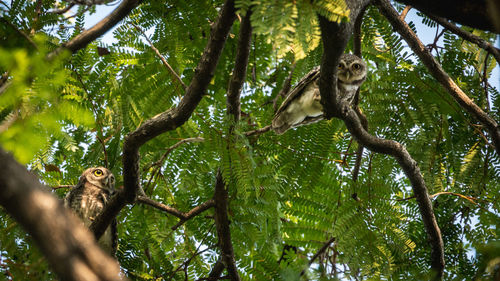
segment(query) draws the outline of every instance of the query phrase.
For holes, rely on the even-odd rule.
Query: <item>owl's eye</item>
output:
[[[344,65],[343,64],[339,64],[338,67],[339,70],[344,69]]]
[[[103,175],[103,171],[99,169],[98,169],[94,171],[94,175],[97,176],[98,176],[98,177]]]
[[[357,63],[354,63],[356,64],[352,64],[354,65],[352,66],[354,70],[359,70],[361,67],[361,65]]]

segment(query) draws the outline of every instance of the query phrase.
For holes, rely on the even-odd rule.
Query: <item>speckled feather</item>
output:
[[[277,134],[281,134],[292,128],[307,124],[317,122],[323,119],[322,108],[319,99],[319,89],[318,85],[320,73],[319,65],[305,75],[289,93],[277,111],[272,121],[272,128]],[[366,64],[357,56],[350,54],[343,54],[340,59],[340,63],[345,69],[339,70],[338,83],[338,89],[337,93],[339,98],[344,99],[351,104],[357,90],[366,78]],[[355,62],[359,63],[360,68],[354,76],[350,68]],[[305,95],[309,96],[304,100],[308,101],[307,105],[301,104]],[[314,99],[311,104],[311,99]]]
[[[100,214],[109,201],[109,200],[114,192],[114,176],[108,169],[101,167],[87,169],[81,176],[79,182],[76,186],[67,193],[64,201],[65,205],[74,211],[78,217],[80,217],[86,227],[90,226],[95,218]],[[116,254],[117,242],[117,226],[116,219],[112,222],[98,242],[101,248],[112,255]],[[96,169],[102,170],[103,176],[99,177],[93,174]]]

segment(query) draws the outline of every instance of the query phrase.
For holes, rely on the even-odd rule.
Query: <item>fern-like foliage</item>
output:
[[[220,167],[228,190],[230,227],[236,262],[242,280],[427,280],[430,250],[410,184],[393,158],[365,150],[358,181],[353,183],[351,172],[356,160],[357,144],[340,120],[332,119],[293,129],[279,136],[271,132],[247,137],[244,133],[269,125],[274,113],[272,103],[295,62],[292,85],[321,61],[321,54],[317,13],[334,21],[346,20],[349,14],[344,1],[240,1],[235,2],[240,16],[251,8],[254,32],[247,74],[241,97],[242,119],[235,125],[226,113],[226,92],[236,53],[239,21],[234,24],[207,92],[191,117],[183,126],[154,138],[140,148],[141,186],[150,198],[185,212],[213,198],[216,172]],[[57,45],[80,33],[88,14],[78,14],[72,23],[59,15],[44,13],[55,6],[55,1],[44,1],[34,38],[37,50],[10,27],[0,26],[0,38],[10,38],[0,49],[0,72],[8,71],[12,85],[0,97],[0,143],[50,186],[75,184],[81,172],[89,166],[107,165],[117,177],[117,187],[122,185],[122,145],[126,135],[157,114],[176,106],[185,90],[163,64],[144,37],[148,37],[185,84],[189,84],[222,4],[219,0],[201,1],[145,1],[113,30],[114,42],[99,39],[76,53],[47,63],[44,56]],[[446,279],[488,278],[487,263],[492,260],[488,245],[498,239],[500,159],[489,143],[483,129],[440,86],[375,8],[369,8],[362,24],[363,57],[369,67],[369,75],[362,87],[360,107],[369,120],[369,133],[402,143],[417,162],[430,192],[445,245]],[[220,255],[212,208],[173,229],[180,219],[137,202],[122,210],[119,216],[119,244],[117,256],[125,275],[134,280],[196,280],[207,277]],[[499,66],[481,50],[445,30],[433,53],[447,72],[472,99],[495,119],[499,120],[500,96],[497,87],[484,83]],[[5,230],[1,234],[0,271],[9,280],[50,280],[56,278],[28,236],[5,212],[0,211],[0,222]],[[34,1],[16,0],[7,7],[0,4],[1,16],[26,35],[33,23]],[[409,17],[411,27],[418,31],[420,27],[437,28],[435,23],[423,15]],[[491,33],[468,30],[491,42],[495,39]],[[325,249],[309,266],[312,257],[329,241]],[[97,51],[98,45],[111,53],[101,57]],[[67,190],[59,189],[53,192],[62,197]],[[180,140],[197,139],[177,145]],[[54,29],[55,22],[64,25]]]

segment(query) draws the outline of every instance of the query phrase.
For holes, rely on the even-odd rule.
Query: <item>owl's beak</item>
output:
[[[346,78],[346,81],[349,81],[350,77],[351,76],[349,71],[348,70],[345,74]]]

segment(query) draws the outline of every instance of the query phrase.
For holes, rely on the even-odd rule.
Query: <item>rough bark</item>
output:
[[[143,1],[141,0],[124,0],[116,9],[107,16],[92,27],[84,31],[69,41],[65,43],[60,47],[48,55],[49,59],[66,49],[73,53],[83,48],[96,39],[108,31],[119,22],[124,18],[136,7]]]
[[[247,68],[250,51],[252,32],[252,28],[250,22],[251,10],[249,10],[241,22],[236,55],[235,64],[233,71],[233,74],[229,83],[226,106],[227,104],[227,114],[232,116],[235,122],[239,121],[240,113],[240,96],[247,72]]]
[[[212,29],[210,37],[197,67],[196,67],[194,76],[178,106],[161,113],[146,121],[138,128],[126,136],[123,146],[123,168],[124,190],[120,192],[112,199],[102,215],[97,218],[91,226],[91,229],[97,237],[101,236],[106,228],[112,220],[127,203],[133,203],[140,188],[139,179],[139,148],[146,142],[163,133],[174,129],[184,124],[190,117],[194,110],[201,100],[206,91],[209,84],[214,75],[215,69],[225,44],[230,29],[236,17],[235,12],[234,1],[228,0],[222,8],[218,19]]]
[[[231,281],[236,281],[240,280],[235,261],[233,245],[232,245],[228,214],[228,192],[220,170],[218,170],[216,177],[214,198],[215,204],[215,221],[219,244],[222,260],[228,272]]]
[[[353,24],[362,8],[367,4],[367,1],[360,0],[356,1],[352,0],[347,2],[351,12],[351,18],[350,22],[339,23],[330,22],[323,17],[319,16],[324,51],[321,64],[320,85],[320,92],[326,118],[337,117],[343,120],[348,130],[360,144],[375,152],[391,155],[395,158],[407,177],[411,183],[413,191],[416,197],[423,223],[428,236],[431,249],[431,267],[436,275],[436,279],[442,278],[444,267],[444,254],[443,243],[440,230],[437,224],[433,209],[424,180],[416,163],[403,145],[391,140],[381,139],[371,135],[364,129],[361,121],[356,111],[344,102],[336,102],[336,74],[339,58],[344,49],[347,42],[352,34]]]
[[[500,28],[495,21],[495,17],[500,17],[499,5],[494,6],[494,0],[444,0],[440,1],[430,0],[396,0],[399,2],[409,5],[426,14],[446,18],[450,20],[476,28],[500,33]]]
[[[386,17],[393,27],[403,38],[407,42],[409,46],[427,68],[433,76],[457,102],[457,103],[477,120],[483,124],[488,131],[495,147],[497,153],[500,155],[500,128],[497,122],[492,118],[471,100],[451,78],[443,69],[427,48],[423,44],[407,24],[399,18],[397,12],[387,0],[376,0],[377,5],[382,14]]]
[[[106,254],[100,249],[92,235],[72,212],[64,207],[61,201],[52,195],[38,180],[35,176],[27,171],[25,167],[15,161],[12,156],[0,148],[0,203],[5,209],[31,236],[47,259],[56,274],[63,280],[93,281],[98,280],[124,280],[119,275],[119,267],[117,262]]]
[[[493,55],[498,63],[500,64],[500,49],[496,48],[490,43],[478,36],[464,30],[460,28],[454,24],[445,19],[440,17],[430,16],[430,18],[438,23],[453,33],[468,41],[477,45],[481,48],[487,51]]]

